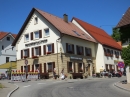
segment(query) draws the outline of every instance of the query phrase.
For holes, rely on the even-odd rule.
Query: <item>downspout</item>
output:
[[[57,59],[58,71],[58,78],[59,76],[59,69],[58,56],[58,42],[64,35],[64,33],[61,37],[56,40],[57,52]]]

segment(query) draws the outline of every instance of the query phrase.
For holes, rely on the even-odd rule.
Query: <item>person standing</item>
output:
[[[57,78],[56,75],[56,68],[54,68],[53,73],[53,78],[56,79]]]

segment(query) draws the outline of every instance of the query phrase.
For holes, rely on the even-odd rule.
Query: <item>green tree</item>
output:
[[[121,36],[119,30],[120,29],[114,29],[113,27],[113,34],[111,36],[114,40],[118,42],[119,41],[121,41],[121,37],[119,36]]]
[[[130,43],[129,46],[123,48],[122,51],[122,59],[123,59],[126,66],[128,66],[129,65],[130,67]]]

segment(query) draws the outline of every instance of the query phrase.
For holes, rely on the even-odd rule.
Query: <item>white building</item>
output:
[[[16,52],[15,47],[13,47],[11,46],[16,36],[16,34],[14,34],[7,32],[0,32],[0,65],[1,65],[8,62],[12,61],[16,61]],[[5,69],[0,69],[0,73],[4,73],[5,71]]]
[[[117,67],[118,63],[118,62],[122,62],[123,61],[121,57],[121,53],[122,47],[103,30],[90,24],[79,19],[74,17],[72,20],[72,24],[73,23],[88,35],[93,38],[98,42],[98,45],[94,48],[96,48],[96,72],[99,72],[105,69],[107,71],[111,71],[109,72],[116,71],[120,68]]]

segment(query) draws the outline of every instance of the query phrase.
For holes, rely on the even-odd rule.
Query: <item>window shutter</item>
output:
[[[30,72],[30,65],[28,65],[28,72]]]
[[[84,55],[84,47],[82,47],[82,55]]]
[[[23,59],[23,50],[21,50],[21,59]]]
[[[32,72],[34,72],[34,65],[32,65]]]
[[[85,64],[83,62],[83,71],[85,74]]]
[[[21,66],[21,72],[23,72],[23,66]]]
[[[79,62],[78,65],[78,74],[80,70]]]
[[[39,55],[41,55],[41,46],[39,46]]]
[[[55,67],[55,62],[53,62],[53,71]]]
[[[42,30],[39,30],[39,38],[42,38]]]
[[[43,49],[44,47],[44,55],[46,55],[46,45],[44,45]]]
[[[74,65],[74,74],[75,72],[75,61],[73,65]]]
[[[66,43],[66,53],[68,53],[68,43]]]
[[[28,54],[28,58],[30,54],[30,53],[29,49],[27,50]]]
[[[40,62],[39,66],[40,64],[40,69],[39,70],[41,75],[42,71],[42,64]]]
[[[69,74],[69,62],[67,60],[67,70]]]
[[[78,46],[76,45],[77,54],[77,56],[79,51],[78,50]]]
[[[44,63],[44,73],[46,73],[46,63]]]
[[[54,42],[52,45],[52,53],[54,53]]]
[[[30,37],[31,35],[31,40],[33,40],[33,32],[29,33],[31,34]]]
[[[34,48],[32,48],[32,58],[34,55]]]
[[[91,48],[89,48],[90,52],[90,56],[92,56],[92,53]]]
[[[73,43],[72,46],[73,54],[75,54],[74,47]]]

